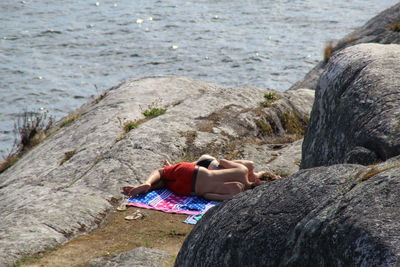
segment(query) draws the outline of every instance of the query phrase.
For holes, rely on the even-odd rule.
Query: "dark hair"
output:
[[[198,161],[196,164],[196,165],[201,166],[207,168],[208,168],[211,163],[214,159],[203,159],[205,160]]]

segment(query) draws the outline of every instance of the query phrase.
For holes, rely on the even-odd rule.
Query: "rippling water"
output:
[[[54,0],[32,1],[0,0],[0,7],[0,155],[10,149],[13,139],[13,125],[16,118],[22,111],[37,111],[41,108],[48,109],[50,115],[60,118],[85,102],[91,97],[127,78],[154,75],[183,75],[228,86],[246,84],[283,91],[299,79],[322,58],[322,50],[328,40],[339,39],[377,14],[397,2],[393,0],[337,0],[331,3],[320,0],[241,0],[191,0],[187,1],[177,0],[126,0],[82,1],[74,0],[64,1]]]

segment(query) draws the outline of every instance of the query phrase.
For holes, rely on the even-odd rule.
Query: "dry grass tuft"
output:
[[[108,95],[108,92],[103,92],[102,94],[98,95],[98,97],[94,99],[94,103],[97,104],[102,100]]]
[[[394,22],[396,23],[392,23],[388,28],[388,30],[390,30],[396,32],[400,32],[400,22]]]
[[[81,114],[79,113],[73,113],[75,114],[71,114],[67,116],[62,119],[59,125],[59,128],[65,127],[65,126],[69,125],[76,120],[81,117]]]
[[[365,173],[361,179],[361,181],[364,181],[369,179],[378,174],[388,170],[391,169],[395,168],[400,167],[400,163],[396,163],[398,164],[390,165],[381,169],[378,169],[378,167],[374,165],[369,169],[367,173]]]
[[[76,151],[77,150],[73,150],[65,152],[64,153],[64,158],[60,161],[60,165],[62,165],[69,160],[75,155]]]
[[[324,62],[328,62],[332,55],[334,51],[334,47],[335,48],[333,44],[333,41],[329,41],[324,50]]]
[[[53,117],[47,117],[47,111],[39,113],[33,112],[25,112],[20,115],[14,125],[14,131],[16,136],[14,142],[13,146],[9,153],[0,163],[0,173],[4,172],[7,169],[16,163],[21,156],[38,144],[44,139],[48,136],[50,129],[53,124]]]

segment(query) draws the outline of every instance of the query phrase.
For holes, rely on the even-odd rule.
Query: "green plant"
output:
[[[148,108],[141,112],[147,118],[153,118],[161,115],[165,113],[166,111],[167,110],[159,107],[159,102],[160,104],[161,100],[158,100],[151,103],[151,104],[146,107]]]
[[[277,100],[281,97],[274,92],[268,92],[264,94],[264,100],[261,105],[264,107],[268,107],[271,106],[272,103]]]
[[[128,121],[124,123],[123,128],[123,129],[125,132],[126,133],[133,129],[137,128],[139,125],[140,124],[136,121]]]
[[[145,121],[146,121],[146,119],[138,120],[133,120],[135,121],[130,120],[123,122],[124,119],[122,119],[119,117],[117,117],[117,118],[122,129],[122,132],[116,139],[117,142],[121,140],[125,137],[127,133],[134,129],[139,127],[139,125]]]
[[[277,96],[275,92],[268,92],[264,94],[264,98],[267,100],[276,100],[277,98]]]
[[[147,117],[156,117],[165,113],[166,111],[166,109],[156,108],[151,108],[153,109],[143,111],[143,115]]]

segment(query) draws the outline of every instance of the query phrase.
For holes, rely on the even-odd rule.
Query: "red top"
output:
[[[190,196],[192,191],[193,183],[193,176],[196,165],[193,163],[188,163],[182,162],[184,163],[180,163],[164,167],[163,170],[161,179],[165,182],[167,188],[176,194]]]

